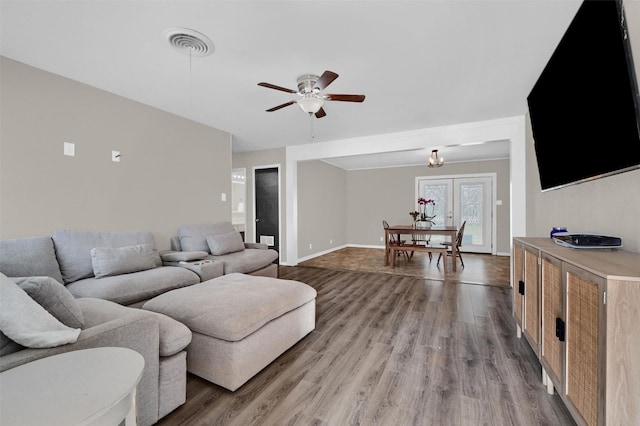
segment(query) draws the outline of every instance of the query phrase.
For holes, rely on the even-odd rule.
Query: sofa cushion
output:
[[[224,274],[235,273],[250,273],[267,266],[278,258],[278,252],[272,249],[265,250],[263,249],[246,249],[240,252],[230,253],[220,256],[210,256],[209,259],[218,260],[224,262]]]
[[[9,277],[49,276],[62,283],[62,277],[51,237],[34,237],[4,240],[0,240],[0,272]]]
[[[258,277],[241,274],[229,274],[186,288],[175,290],[159,296],[145,303],[143,309],[165,314],[181,322],[194,332],[229,341],[239,341],[260,328],[270,321],[315,299],[317,294],[315,289],[303,282],[266,277]]]
[[[90,250],[94,275],[97,278],[147,270],[156,267],[156,254],[151,246],[146,244],[135,245],[115,248],[107,247],[95,247]]]
[[[241,234],[236,231],[218,235],[207,235],[206,240],[209,248],[212,255],[222,255],[235,252],[243,251],[245,248]]]
[[[151,315],[157,319],[159,327],[159,356],[171,356],[185,349],[191,341],[192,337],[191,331],[183,324],[175,320],[164,315],[139,309],[127,307],[101,299],[89,298],[81,298],[77,300],[85,315],[87,326],[92,327],[124,316],[133,314],[138,315],[142,314]]]
[[[0,273],[0,330],[8,337],[19,344],[31,348],[44,348],[53,347],[75,342],[79,335],[81,330],[68,327],[60,322],[50,314],[34,300],[12,280]]]
[[[138,232],[101,232],[70,230],[58,230],[53,233],[52,237],[63,280],[67,284],[82,279],[94,276],[91,253],[91,249],[98,247],[110,247],[114,248],[142,244],[148,244],[155,250],[155,241],[153,235],[149,232],[142,231]],[[162,262],[158,254],[156,260],[156,265],[161,266]]]
[[[184,268],[178,267],[165,266],[138,272],[100,278],[91,277],[73,282],[66,285],[67,289],[77,298],[82,297],[93,297],[112,301],[124,305],[129,305],[149,299],[167,291],[201,282],[196,273]]]
[[[12,340],[0,331],[0,357],[19,351],[25,348],[21,345]]]
[[[81,310],[76,300],[70,292],[66,289],[64,285],[50,277],[25,277],[12,279],[33,299],[44,308],[59,321],[69,327],[74,328],[82,328],[84,321]]]
[[[216,235],[229,233],[235,231],[231,223],[226,221],[210,224],[188,225],[179,226],[178,230],[178,234],[182,251],[205,251],[211,253],[206,239],[207,235]]]

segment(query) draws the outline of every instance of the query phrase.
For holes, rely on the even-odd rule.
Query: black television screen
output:
[[[622,3],[616,0],[584,0],[527,99],[542,191],[560,188],[565,186],[640,168],[640,98],[637,79],[634,69]]]

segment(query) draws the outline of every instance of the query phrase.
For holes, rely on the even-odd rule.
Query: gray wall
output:
[[[127,230],[145,230],[153,232],[159,249],[169,248],[169,240],[179,225],[231,219],[230,203],[221,201],[221,193],[226,193],[230,200],[231,147],[229,134],[56,75],[33,68],[6,58],[0,58],[1,93],[0,172],[0,237],[4,239],[29,236],[48,235],[58,229],[66,228],[102,231]],[[75,143],[76,157],[63,156],[64,141]],[[111,162],[111,150],[121,151],[121,163]]]
[[[381,220],[385,219],[391,224],[409,224],[412,220],[408,213],[417,208],[415,192],[415,178],[425,176],[436,177],[442,175],[458,175],[480,173],[497,173],[497,199],[502,201],[502,205],[497,207],[497,254],[506,254],[510,253],[510,214],[509,209],[510,201],[509,192],[510,188],[509,159],[487,161],[452,163],[447,163],[442,168],[430,169],[425,166],[418,166],[351,171],[348,174],[348,239],[351,244],[380,246],[383,235]]]
[[[479,173],[497,173],[497,199],[502,200],[502,205],[497,207],[497,253],[502,254],[510,253],[510,194],[509,159],[466,163],[449,163],[441,169],[429,169],[424,166],[401,167],[346,171],[321,161],[302,161],[298,163],[298,256],[300,260],[346,245],[354,245],[383,247],[382,219],[392,223],[411,223],[409,211],[417,208],[415,194],[415,177],[420,176],[455,175]]]
[[[337,248],[353,242],[349,239],[348,220],[348,172],[342,169],[318,160],[319,161],[303,161],[298,163],[298,255],[301,260],[314,254]]]

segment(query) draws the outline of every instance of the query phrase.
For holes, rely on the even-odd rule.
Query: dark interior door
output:
[[[279,252],[279,204],[278,181],[278,168],[266,168],[264,169],[256,169],[254,177],[255,186],[256,242],[267,242],[268,246]]]

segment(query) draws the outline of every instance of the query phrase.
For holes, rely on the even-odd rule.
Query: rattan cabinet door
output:
[[[523,318],[524,292],[519,288],[524,286],[524,249],[521,243],[514,242],[513,247],[513,287],[514,285],[513,294],[513,314],[516,320],[518,326],[521,330],[523,326]]]
[[[556,389],[560,394],[563,390],[564,342],[564,325],[565,321],[563,297],[564,293],[562,270],[562,262],[558,259],[543,253],[541,257],[541,318],[542,322],[541,331],[541,362],[547,373],[551,377]]]
[[[604,279],[572,266],[565,264],[566,291],[566,373],[565,394],[586,425],[596,425],[603,421],[602,410],[603,401],[601,400],[599,391],[603,375],[601,348],[603,344],[601,329],[603,322],[603,295],[605,283]]]
[[[539,355],[540,345],[540,329],[541,325],[540,318],[540,308],[539,304],[540,300],[539,263],[539,254],[538,250],[525,245],[524,248],[524,280],[525,284],[524,293],[524,334],[536,354]]]

